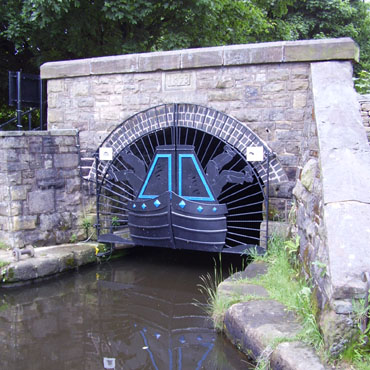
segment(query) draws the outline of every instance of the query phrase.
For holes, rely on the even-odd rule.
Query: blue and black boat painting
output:
[[[207,176],[203,170],[192,146],[184,145],[158,146],[146,176],[136,198],[128,203],[128,225],[132,241],[137,245],[208,251],[216,252],[221,251],[224,245],[227,231],[226,220],[227,208],[225,204],[220,204]]]

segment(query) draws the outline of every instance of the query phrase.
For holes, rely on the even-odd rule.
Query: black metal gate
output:
[[[265,146],[262,162],[258,162],[259,169],[263,168],[268,180],[263,183],[256,168],[257,162],[248,162],[246,156],[223,139],[198,128],[178,124],[180,114],[178,104],[172,104],[172,121],[166,121],[164,127],[148,130],[113,155],[112,141],[103,143],[95,154],[95,172],[97,199],[97,232],[99,242],[114,244],[127,244],[220,252],[242,253],[253,248],[265,248],[260,239],[267,240],[268,227],[266,224],[266,235],[261,235],[261,222],[268,222],[268,189],[270,150]],[[118,135],[115,140],[120,141]]]

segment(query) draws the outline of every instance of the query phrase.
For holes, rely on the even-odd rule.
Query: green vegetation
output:
[[[9,309],[9,305],[6,303],[2,304],[0,306],[0,312],[3,311],[7,311]]]
[[[82,225],[85,231],[86,240],[87,239],[89,238],[89,231],[92,226],[92,219],[87,217],[82,220]]]
[[[69,242],[71,243],[75,243],[77,240],[77,235],[76,234],[72,234],[70,237]]]
[[[226,311],[230,306],[236,303],[242,302],[246,302],[250,300],[259,299],[255,296],[251,295],[243,295],[235,293],[228,295],[218,294],[217,289],[218,285],[223,281],[222,272],[222,267],[221,260],[218,268],[216,264],[215,265],[213,277],[209,272],[204,276],[200,277],[202,283],[198,285],[199,289],[207,298],[207,303],[205,307],[205,311],[212,319],[214,327],[217,331],[222,332],[223,328],[223,318]],[[198,303],[200,307],[202,305]]]
[[[357,331],[355,336],[352,341],[347,347],[340,357],[344,362],[348,363],[353,364],[356,370],[370,370],[370,345],[368,337],[370,333],[370,328],[368,323],[366,328],[361,325],[364,321],[368,313],[365,307],[364,303],[364,299],[359,299],[361,300],[353,301],[353,319],[357,326]]]
[[[5,283],[14,278],[14,269],[12,268],[7,268],[9,269],[4,269],[0,270],[0,282],[1,282]],[[5,262],[5,265],[1,267],[3,267],[9,264]]]
[[[269,249],[267,254],[263,256],[253,255],[254,261],[262,261],[268,263],[268,270],[266,274],[254,279],[245,280],[241,279],[236,282],[236,284],[245,283],[257,284],[262,286],[268,291],[270,298],[280,302],[286,306],[289,310],[296,312],[301,319],[303,329],[298,338],[306,343],[311,345],[316,349],[322,348],[323,341],[319,331],[315,316],[317,312],[312,299],[311,300],[312,291],[311,287],[300,277],[297,269],[298,265],[296,257],[299,244],[299,239],[291,240],[287,240],[277,235],[273,235],[269,242]],[[220,269],[215,268],[213,280],[209,274],[202,278],[202,283],[200,289],[207,297],[207,308],[208,312],[214,321],[215,329],[222,330],[222,322],[224,314],[231,305],[240,302],[256,299],[254,296],[246,296],[238,295],[226,296],[217,292],[217,286],[222,280],[222,274],[219,273]]]
[[[269,243],[269,250],[266,256],[255,258],[265,261],[269,266],[267,274],[251,281],[266,288],[271,298],[282,303],[290,310],[295,312],[300,317],[303,329],[299,336],[300,340],[311,345],[317,350],[321,349],[323,345],[323,341],[316,320],[317,309],[312,298],[312,288],[305,280],[300,277],[297,267],[298,263],[296,258],[299,245],[299,239],[291,240],[285,240],[281,237],[277,235],[273,235]]]
[[[0,260],[0,268],[4,267],[10,264],[10,262],[8,262]]]
[[[70,268],[76,267],[76,261],[74,257],[69,257],[71,258],[67,258],[65,261],[66,266]]]
[[[300,340],[312,346],[325,360],[337,364],[348,364],[352,370],[370,370],[370,345],[368,337],[370,332],[369,326],[362,332],[360,323],[366,318],[367,311],[364,307],[364,300],[353,301],[354,313],[352,318],[358,327],[357,333],[352,341],[338,359],[331,359],[325,351],[322,337],[316,319],[318,313],[312,287],[300,276],[301,267],[297,257],[299,243],[299,239],[287,240],[275,234],[270,240],[268,253],[263,256],[253,255],[254,261],[262,261],[268,264],[268,270],[266,274],[253,279],[245,279],[236,280],[234,284],[250,283],[263,286],[269,292],[269,299],[273,299],[282,303],[290,310],[296,313],[300,319],[303,329],[294,340]],[[207,303],[206,307],[207,313],[213,318],[215,329],[223,331],[223,317],[227,309],[233,304],[256,299],[266,299],[259,297],[217,293],[217,287],[223,280],[221,267],[215,267],[213,277],[209,274],[202,277],[202,284],[198,287],[207,296]],[[285,338],[278,338],[265,351],[257,363],[257,369],[266,369],[269,356],[279,343],[293,340]],[[326,264],[316,260],[314,264],[321,269],[321,275],[326,274]]]
[[[116,227],[120,225],[119,218],[117,216],[113,216],[111,221],[111,225],[114,227]]]
[[[0,241],[0,249],[5,250],[6,250],[10,249],[9,245],[8,245],[2,241]]]
[[[356,77],[355,82],[356,90],[361,94],[369,94],[370,92],[370,72],[366,71],[367,70],[363,70],[359,72],[357,78]]]
[[[139,0],[73,0],[60,0],[56,1],[44,0],[8,0],[0,2],[0,64],[2,72],[0,76],[0,122],[4,122],[13,116],[14,110],[7,107],[8,95],[7,70],[22,70],[27,73],[38,73],[40,64],[49,61],[82,58],[130,53],[244,43],[351,36],[361,46],[360,64],[355,68],[359,78],[363,79],[365,73],[370,71],[370,3],[366,3],[361,0],[307,0],[303,1],[283,0],[162,0],[155,1]],[[359,80],[356,84],[361,92],[370,92]]]

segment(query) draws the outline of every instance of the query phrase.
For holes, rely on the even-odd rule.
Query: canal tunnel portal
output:
[[[111,133],[97,150],[89,178],[96,181],[98,227],[99,241],[107,243],[130,243],[139,245],[220,252],[239,253],[251,248],[262,247],[261,240],[266,240],[267,226],[261,233],[261,223],[268,218],[268,184],[282,182],[285,174],[274,154],[258,136],[234,118],[210,108],[192,104],[164,104],[139,113],[126,120]],[[247,158],[247,151],[261,150],[262,158]]]

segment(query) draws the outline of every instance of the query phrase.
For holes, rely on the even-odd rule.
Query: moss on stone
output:
[[[76,262],[74,257],[70,257],[66,259],[65,262],[66,266],[70,268],[72,268],[76,267]]]

